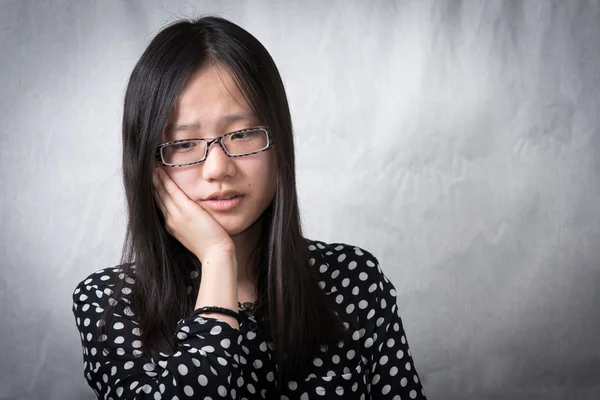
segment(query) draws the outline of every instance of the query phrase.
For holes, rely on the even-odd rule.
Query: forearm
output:
[[[214,306],[226,308],[237,312],[238,308],[237,279],[237,262],[235,253],[223,253],[225,254],[210,255],[205,258],[202,263],[202,272],[201,281],[195,307],[197,309],[204,306]],[[226,322],[235,329],[239,329],[239,324],[235,318],[221,314],[215,313],[202,314],[203,317],[216,318]]]

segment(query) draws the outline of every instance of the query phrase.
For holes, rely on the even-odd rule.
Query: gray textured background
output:
[[[358,244],[374,253],[398,289],[399,303],[415,362],[430,399],[600,399],[600,298],[598,290],[600,282],[600,1],[429,1],[365,2],[67,1],[0,1],[0,303],[0,399],[93,399],[93,394],[84,381],[80,343],[70,308],[72,289],[85,275],[118,262],[125,221],[120,175],[120,120],[127,76],[146,45],[161,26],[179,16],[215,13],[240,23],[265,44],[279,66],[289,93],[296,132],[299,191],[307,237]]]

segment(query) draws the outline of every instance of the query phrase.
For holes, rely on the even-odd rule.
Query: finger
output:
[[[168,211],[169,207],[175,207],[172,203],[172,198],[167,192],[164,186],[163,180],[161,176],[160,172],[162,172],[160,168],[156,167],[153,171],[153,182],[154,188],[158,198],[164,209],[163,212]]]
[[[167,209],[166,208],[162,202],[161,197],[155,187],[153,190],[153,195],[156,203],[163,215],[164,216],[166,217],[167,213]]]
[[[158,168],[157,173],[160,183],[159,187],[162,201],[168,210],[170,206],[175,206],[178,210],[185,206],[185,203],[191,201],[179,187],[168,175],[162,168]]]

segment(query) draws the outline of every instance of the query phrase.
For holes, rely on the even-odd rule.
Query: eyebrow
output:
[[[240,112],[242,113],[230,114],[222,117],[220,123],[224,125],[230,124],[236,122],[248,120],[256,118],[255,114],[252,112]],[[165,133],[168,134],[180,131],[195,129],[199,129],[201,125],[198,121],[194,123],[186,124],[179,124],[175,125],[169,124],[165,127]]]

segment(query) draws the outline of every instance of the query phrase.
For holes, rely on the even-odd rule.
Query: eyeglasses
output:
[[[212,144],[218,143],[224,152],[229,157],[242,157],[268,150],[273,145],[271,133],[263,126],[230,132],[213,139],[185,139],[162,143],[156,147],[156,158],[163,166],[178,167],[196,164],[205,160],[207,156],[208,150]]]

